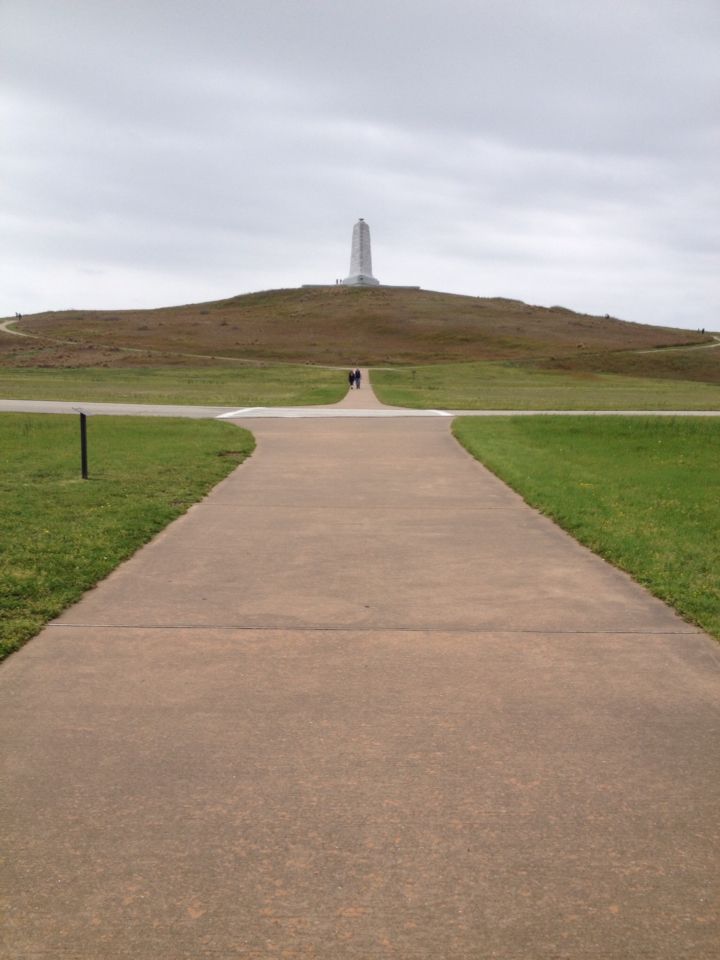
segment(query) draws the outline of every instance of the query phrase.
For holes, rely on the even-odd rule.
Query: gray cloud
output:
[[[332,281],[347,270],[351,224],[362,215],[372,224],[375,268],[380,280],[481,295],[503,295],[650,322],[718,328],[718,114],[720,16],[715,1],[691,0],[682,6],[667,0],[612,0],[601,6],[558,0],[549,8],[516,0],[430,3],[368,0],[354,7],[324,0],[178,2],[5,0],[0,15],[4,72],[0,110],[7,136],[0,148],[0,220],[10,251],[1,273],[0,314],[61,307],[155,305],[304,282]]]

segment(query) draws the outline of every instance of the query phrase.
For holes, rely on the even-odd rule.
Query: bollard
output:
[[[87,426],[86,428],[87,414],[80,412],[80,419],[81,453],[81,463],[82,479],[88,479],[88,467],[87,444]]]

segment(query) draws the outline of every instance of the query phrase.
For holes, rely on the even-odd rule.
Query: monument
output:
[[[353,227],[350,267],[349,276],[342,281],[343,285],[366,286],[372,286],[379,285],[379,281],[372,276],[371,246],[369,226],[361,217]]]

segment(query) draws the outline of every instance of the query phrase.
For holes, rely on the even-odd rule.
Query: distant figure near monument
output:
[[[350,267],[350,275],[342,281],[343,285],[365,285],[370,286],[379,285],[379,281],[372,276],[372,269],[371,248],[369,226],[361,217],[353,227]]]

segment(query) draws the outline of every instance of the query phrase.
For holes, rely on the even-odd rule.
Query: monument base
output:
[[[337,283],[331,284],[327,283],[305,284],[300,285],[302,289],[333,289],[345,284],[343,283]],[[384,289],[407,290],[421,290],[421,286],[395,285],[377,283],[376,285]]]
[[[355,286],[379,286],[380,284],[378,280],[371,276],[361,274],[357,274],[346,278],[342,281],[342,285]]]

